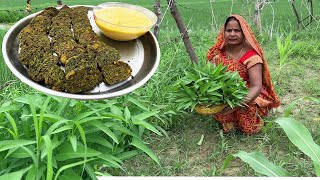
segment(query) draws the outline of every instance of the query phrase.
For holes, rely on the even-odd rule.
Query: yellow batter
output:
[[[150,28],[153,25],[151,20],[144,14],[138,11],[122,7],[111,7],[113,8],[108,8],[95,11],[95,21],[97,25],[102,31],[105,35],[113,39],[123,41],[134,39],[146,33]]]

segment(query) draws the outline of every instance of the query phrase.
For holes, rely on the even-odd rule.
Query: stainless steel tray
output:
[[[148,81],[155,72],[160,62],[160,49],[156,38],[150,31],[136,40],[128,41],[126,42],[114,41],[106,37],[100,32],[93,19],[93,14],[92,10],[94,6],[86,6],[89,7],[88,17],[91,23],[93,30],[104,40],[110,45],[118,50],[121,56],[121,60],[129,64],[132,69],[132,75],[133,77],[115,85],[111,86],[102,83],[89,92],[75,94],[64,92],[55,91],[30,79],[26,67],[22,65],[18,59],[19,43],[18,35],[22,29],[28,25],[29,23],[38,13],[29,15],[19,21],[10,28],[4,37],[2,47],[2,51],[5,62],[14,75],[18,77],[23,82],[35,89],[47,94],[68,98],[87,100],[107,99],[117,97],[128,93],[140,87]],[[69,7],[75,7],[74,5]]]

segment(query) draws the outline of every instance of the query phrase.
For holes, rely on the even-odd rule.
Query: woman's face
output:
[[[238,45],[242,44],[243,40],[244,40],[244,36],[242,30],[238,21],[234,19],[231,19],[227,24],[225,28],[225,40],[226,44],[233,45]]]

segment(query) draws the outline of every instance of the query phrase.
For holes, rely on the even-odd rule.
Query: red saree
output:
[[[248,107],[243,107],[239,108],[232,113],[228,114],[224,114],[218,113],[214,115],[214,119],[222,123],[224,131],[227,132],[233,129],[239,129],[243,132],[247,134],[252,134],[256,133],[260,131],[263,125],[263,121],[261,120],[261,116],[266,116],[271,108],[279,107],[280,101],[275,92],[272,84],[268,66],[266,61],[261,47],[257,41],[250,28],[246,22],[241,16],[237,15],[231,15],[240,21],[240,25],[246,40],[245,44],[246,43],[252,47],[252,49],[248,51],[238,60],[232,59],[234,58],[228,56],[224,51],[224,25],[221,29],[217,37],[217,41],[209,50],[207,54],[207,60],[218,65],[221,61],[224,66],[227,66],[229,71],[237,71],[246,83],[246,85],[249,89],[250,85],[248,73],[248,69],[258,63],[262,63],[263,69],[262,90],[259,96],[255,99],[253,103],[248,104]]]

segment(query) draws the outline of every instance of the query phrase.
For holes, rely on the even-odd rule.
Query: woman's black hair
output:
[[[237,19],[233,16],[229,16],[226,20],[224,26],[225,30],[226,28],[226,27],[229,21],[234,20],[235,20],[240,24],[239,20]]]

